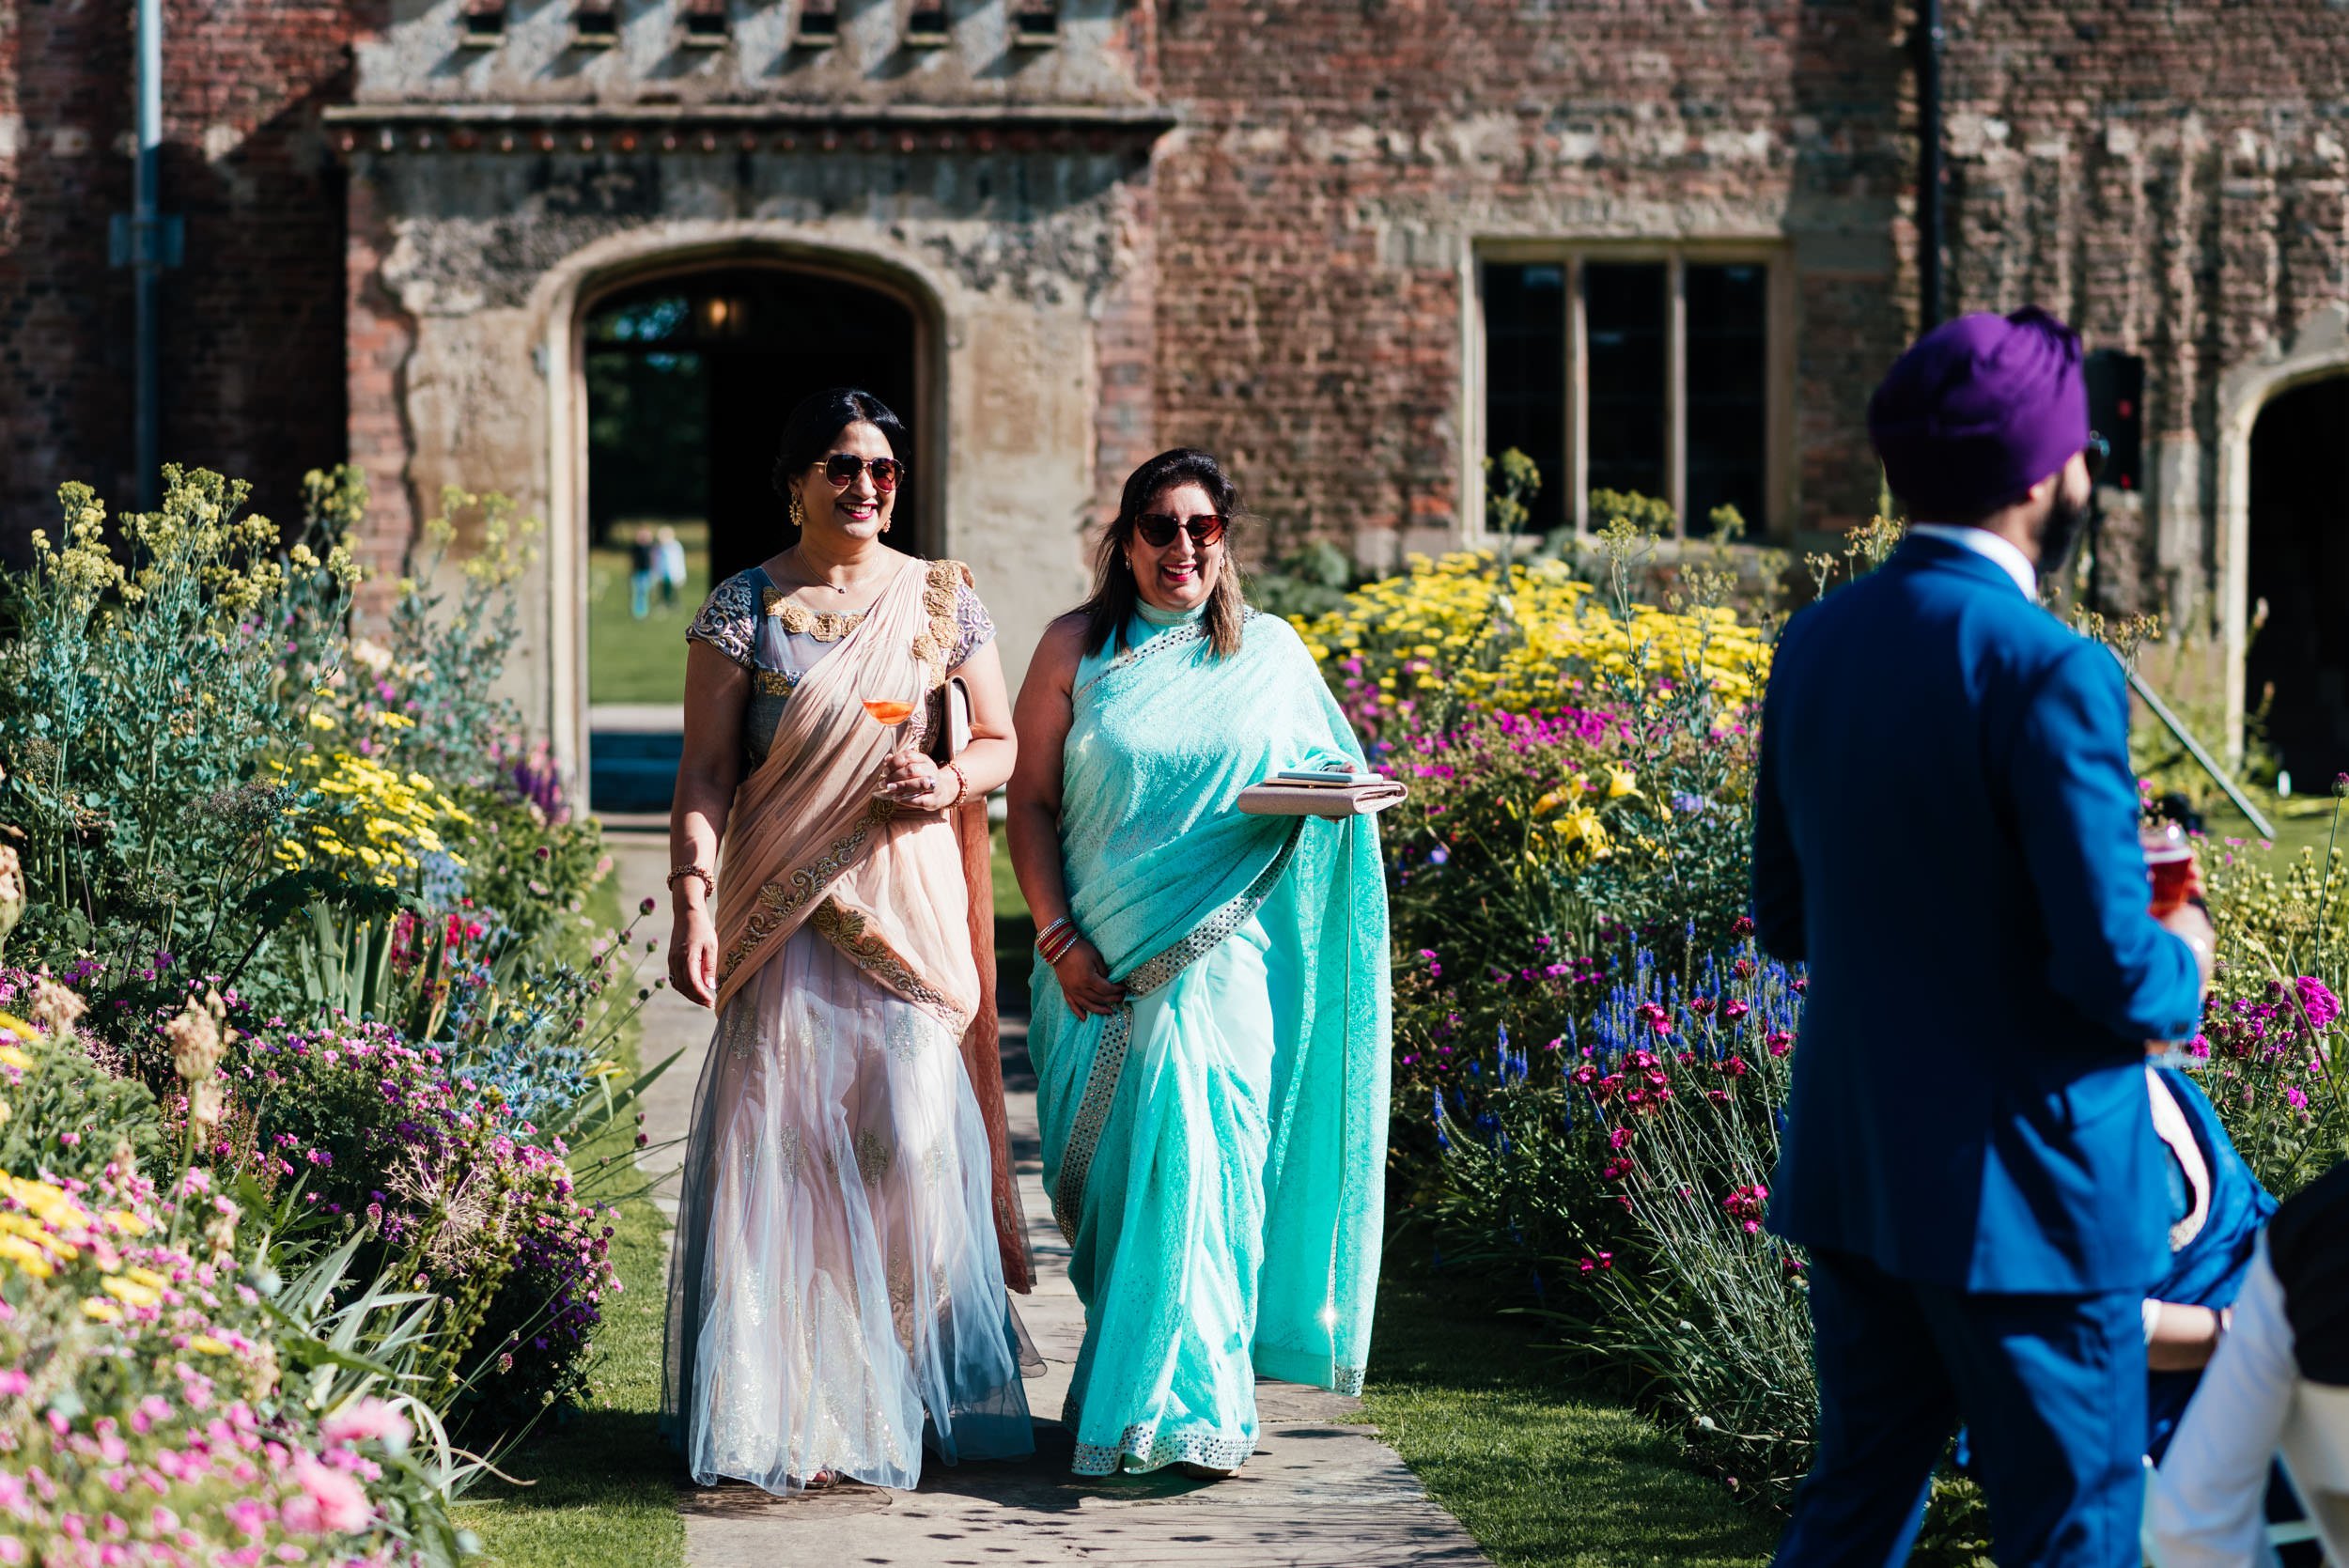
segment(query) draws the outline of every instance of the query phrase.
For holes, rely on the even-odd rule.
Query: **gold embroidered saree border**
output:
[[[949,1030],[951,1038],[958,1041],[970,1026],[971,1015],[953,1001],[926,984],[916,970],[873,930],[867,918],[828,896],[809,918],[810,925],[857,965],[859,969],[905,1000],[931,1013]]]
[[[1070,1129],[1051,1199],[1054,1219],[1065,1239],[1074,1246],[1091,1164],[1111,1111],[1131,1041],[1132,999],[1156,991],[1237,930],[1268,898],[1286,868],[1299,842],[1306,818],[1293,820],[1278,853],[1247,888],[1183,938],[1131,970],[1125,979],[1128,998],[1107,1019]]]
[[[896,810],[895,802],[875,799],[846,834],[832,843],[814,862],[759,885],[755,896],[758,908],[752,912],[742,936],[721,957],[718,979],[722,987],[743,963],[752,957],[806,905],[827,890],[848,869],[875,827],[891,820]]]

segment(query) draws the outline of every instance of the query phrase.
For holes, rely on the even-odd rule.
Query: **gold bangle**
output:
[[[707,898],[715,899],[715,882],[713,874],[703,866],[690,864],[676,867],[670,870],[664,879],[664,886],[673,892],[677,881],[682,877],[698,877],[704,885]]]

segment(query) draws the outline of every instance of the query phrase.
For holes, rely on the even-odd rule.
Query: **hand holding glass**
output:
[[[862,705],[870,718],[885,726],[903,726],[910,717],[916,705],[911,701],[885,698],[864,698]],[[881,791],[891,800],[907,800],[927,792],[927,785],[914,781],[900,780],[885,784]]]

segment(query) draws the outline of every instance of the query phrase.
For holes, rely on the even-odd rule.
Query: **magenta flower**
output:
[[[2312,1030],[2322,1032],[2341,1014],[2342,1002],[2321,980],[2311,976],[2301,976],[2295,983],[2301,1006]]]

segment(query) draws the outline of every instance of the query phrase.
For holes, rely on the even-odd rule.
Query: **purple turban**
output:
[[[2007,317],[1977,312],[1944,323],[1919,340],[1897,362],[1871,398],[1867,424],[1891,489],[1917,520],[1969,520],[2013,502],[2086,446],[2091,433],[2078,338],[2066,325],[2042,309],[2029,306]]]

